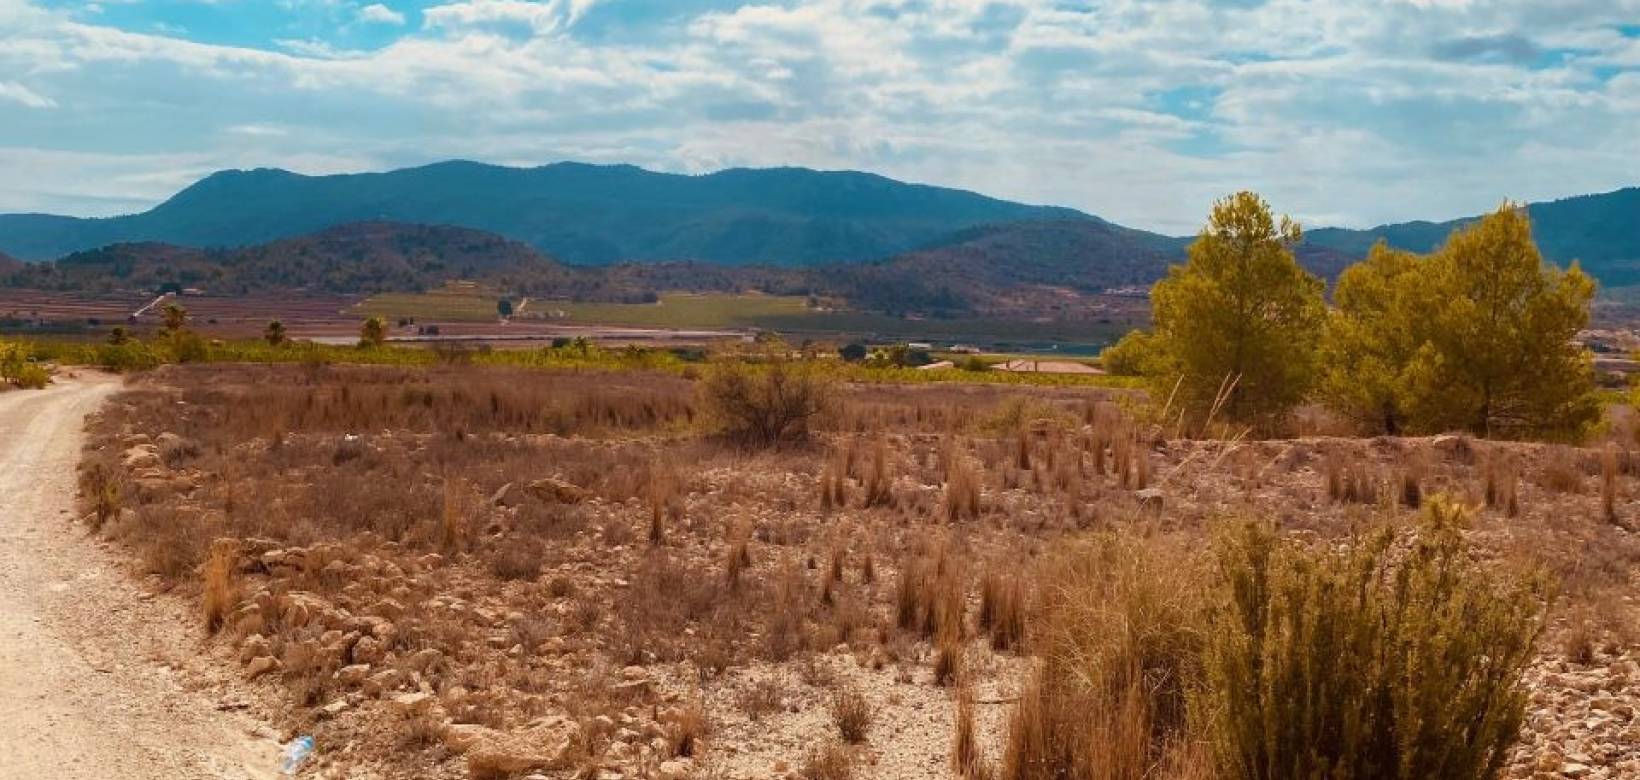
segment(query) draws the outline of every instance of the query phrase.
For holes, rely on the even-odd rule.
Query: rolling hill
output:
[[[229,294],[293,290],[339,293],[364,293],[419,290],[438,286],[451,279],[486,279],[514,289],[547,288],[570,291],[583,284],[598,285],[599,279],[553,261],[525,245],[485,232],[463,228],[371,222],[338,226],[308,235],[237,249],[198,249],[155,242],[122,243],[68,255],[54,262],[29,265],[0,276],[0,283],[15,287],[78,292],[118,289],[156,289],[166,284],[205,288],[212,293]]]
[[[1640,281],[1640,197],[1640,188],[1628,188],[1611,192],[1530,204],[1527,208],[1539,246],[1547,259],[1564,266],[1577,259],[1584,269],[1606,286],[1632,285]],[[1381,226],[1366,230],[1327,228],[1306,231],[1306,244],[1332,249],[1352,258],[1363,257],[1374,242],[1382,238],[1394,247],[1425,253],[1438,247],[1453,230],[1474,221],[1473,217],[1438,223],[1418,221]]]
[[[634,167],[562,163],[527,169],[454,161],[382,173],[306,176],[280,170],[225,171],[210,175],[147,212],[95,220],[36,214],[0,215],[0,250],[34,262],[117,243],[158,242],[199,248],[250,246],[353,222],[374,221],[455,225],[496,233],[569,263],[585,265],[683,260],[735,265],[809,266],[825,262],[863,261],[896,255],[977,225],[1026,219],[1087,218],[1075,210],[1018,204],[959,190],[904,183],[872,174],[801,169],[735,169],[699,176],[656,173]]]
[[[1170,263],[1182,261],[1185,239],[1167,239],[1090,218],[1017,221],[969,228],[922,248],[879,261],[825,264],[806,268],[679,261],[588,266],[566,266],[524,244],[481,230],[377,221],[345,224],[304,235],[241,248],[200,249],[159,242],[125,242],[70,254],[53,262],[0,264],[0,286],[66,292],[153,291],[169,286],[204,289],[216,295],[303,291],[346,294],[422,291],[456,279],[475,281],[515,294],[582,301],[648,302],[665,291],[738,292],[752,290],[785,295],[822,295],[846,299],[853,308],[882,312],[957,315],[1033,316],[1070,298],[1118,287],[1147,285],[1164,276]],[[1299,259],[1317,273],[1331,279],[1350,259],[1324,247],[1302,246]]]

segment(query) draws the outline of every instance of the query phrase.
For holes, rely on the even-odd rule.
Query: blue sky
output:
[[[1308,225],[1364,225],[1475,213],[1507,198],[1534,200],[1640,185],[1640,0],[606,0],[0,0],[0,210],[105,215],[144,209],[214,169],[274,166],[310,173],[378,170],[458,157],[527,166],[566,159],[631,163],[679,173],[775,164],[860,169],[1027,201],[1074,206],[1126,224],[1181,234],[1196,229],[1213,197],[1251,187]]]

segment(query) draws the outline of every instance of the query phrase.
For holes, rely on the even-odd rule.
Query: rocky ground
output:
[[[1531,673],[1532,709],[1508,776],[1618,778],[1640,774],[1640,697],[1630,584],[1640,542],[1627,523],[1640,520],[1633,460],[1623,451],[1477,442],[1461,438],[1175,442],[1116,419],[1116,406],[1064,390],[1023,401],[1008,395],[951,400],[943,391],[858,390],[814,447],[752,455],[707,443],[658,419],[554,434],[474,427],[457,435],[381,425],[370,409],[341,411],[329,379],[292,401],[275,426],[227,409],[257,400],[259,382],[230,377],[201,391],[199,374],[162,373],[118,399],[96,427],[87,462],[106,467],[128,496],[106,532],[139,550],[132,568],[156,571],[182,595],[222,605],[215,651],[239,664],[286,735],[314,733],[321,748],[317,771],[340,777],[834,777],[839,760],[867,778],[951,778],[956,686],[936,677],[940,648],[897,614],[906,572],[949,565],[970,629],[960,648],[960,684],[972,687],[980,747],[994,760],[1029,653],[994,649],[978,622],[982,581],[1028,578],[1035,560],[1072,535],[1115,525],[1203,535],[1217,517],[1271,516],[1293,533],[1330,539],[1381,516],[1407,514],[1405,492],[1452,494],[1478,507],[1471,535],[1479,550],[1503,563],[1536,561],[1564,584]],[[155,533],[183,536],[200,552],[185,561],[165,561]],[[862,697],[866,723],[850,734],[838,713],[845,695]],[[380,403],[414,403],[395,391]],[[1602,484],[1611,472],[1610,517]]]

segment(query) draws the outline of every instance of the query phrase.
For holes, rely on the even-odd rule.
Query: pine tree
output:
[[[1226,419],[1270,428],[1286,412],[1305,398],[1315,378],[1317,340],[1325,317],[1322,282],[1299,266],[1291,249],[1303,235],[1298,225],[1285,217],[1275,220],[1266,202],[1253,192],[1241,192],[1215,203],[1207,226],[1189,248],[1187,264],[1170,268],[1169,274],[1152,289],[1157,353],[1145,368],[1159,403],[1168,400],[1194,423],[1202,423],[1215,410]]]

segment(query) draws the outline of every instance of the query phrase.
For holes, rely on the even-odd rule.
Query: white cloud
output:
[[[8,81],[0,81],[0,100],[12,102],[29,108],[46,109],[57,107],[57,103],[52,99],[37,92],[22,84]]]
[[[573,25],[597,0],[466,0],[431,7],[422,11],[426,27],[453,29],[502,25],[517,25],[537,33],[553,32]]]
[[[200,165],[301,164],[336,158],[389,166],[456,156],[518,163],[578,158],[690,171],[733,165],[800,165],[864,169],[1031,201],[1068,204],[1135,226],[1190,233],[1214,197],[1244,186],[1261,190],[1280,208],[1313,219],[1354,224],[1456,216],[1489,207],[1503,197],[1538,198],[1626,186],[1640,141],[1628,130],[1640,121],[1640,78],[1599,69],[1640,66],[1640,45],[1617,27],[1640,16],[1640,0],[1393,1],[1291,0],[1227,3],[1214,0],[817,0],[735,3],[728,0],[458,0],[425,9],[422,26],[383,46],[300,31],[271,50],[213,45],[92,24],[15,0],[0,2],[0,101],[59,100],[87,111],[24,112],[25,122],[0,121],[0,146],[51,149],[62,137],[101,139],[90,117],[117,118],[122,133],[106,138],[106,154],[129,160],[129,176],[186,170],[153,154],[155,149],[204,150]],[[84,185],[48,169],[15,188],[39,187],[43,204]],[[664,22],[642,20],[643,8],[662,9]]]
[[[374,3],[360,8],[357,13],[357,20],[363,23],[381,24],[397,26],[402,26],[407,22],[403,13],[394,10],[380,3]]]

